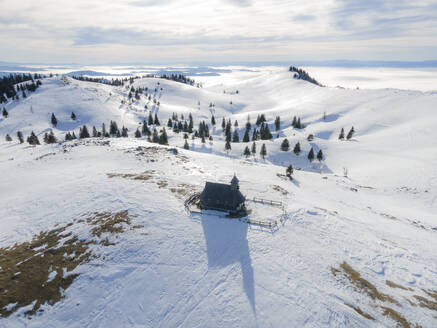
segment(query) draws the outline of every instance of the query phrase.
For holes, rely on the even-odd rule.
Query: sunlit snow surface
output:
[[[23,316],[25,308],[6,318],[0,318],[0,327],[299,327],[342,327],[395,326],[395,322],[383,314],[382,306],[391,307],[413,324],[431,327],[436,325],[436,312],[420,306],[414,295],[427,296],[423,290],[437,290],[437,145],[435,127],[437,123],[437,93],[417,91],[321,88],[293,78],[286,68],[271,67],[255,68],[234,67],[206,76],[193,76],[205,86],[198,88],[170,81],[149,78],[134,81],[134,87],[159,88],[155,96],[161,103],[159,109],[143,99],[130,105],[120,103],[128,96],[126,89],[56,77],[44,79],[42,87],[26,98],[6,105],[10,117],[0,119],[0,248],[29,240],[41,231],[51,229],[57,224],[67,224],[87,213],[129,210],[135,224],[144,227],[119,235],[115,244],[104,249],[100,257],[78,267],[79,276],[65,293],[65,298],[29,320]],[[164,126],[173,113],[193,115],[196,129],[200,120],[209,122],[212,110],[219,124],[212,131],[214,141],[189,140],[190,151],[183,150],[183,135],[169,132],[170,148],[177,147],[179,155],[167,150],[150,150],[154,145],[141,138],[78,141],[57,145],[30,146],[17,144],[15,133],[20,129],[26,137],[33,129],[42,142],[42,134],[52,128],[48,121],[54,112],[60,124],[52,130],[60,140],[66,132],[84,125],[100,127],[111,120],[128,127],[130,136],[148,114],[144,109],[145,104],[157,114]],[[241,190],[248,198],[261,197],[284,202],[285,215],[276,209],[248,202],[252,220],[277,220],[280,228],[272,231],[210,213],[190,214],[185,211],[183,197],[173,190],[185,186],[201,191],[206,181],[229,182],[235,172],[239,177]],[[225,153],[221,117],[238,120],[241,141],[248,114],[253,127],[257,114],[266,114],[275,139],[257,143],[257,152],[264,142],[267,148],[267,159],[241,157],[246,143],[233,144],[230,154]],[[373,300],[343,278],[331,274],[344,260],[383,293],[391,295],[400,305]],[[299,141],[303,148],[300,156],[278,150],[285,136],[292,146]],[[309,163],[306,157],[310,147],[323,150],[326,157],[323,163]],[[351,141],[338,141],[338,135],[342,127],[347,131],[353,126],[357,132]],[[153,176],[148,180],[122,178],[122,174],[140,174],[148,171]],[[324,84],[337,85],[328,81],[329,73],[308,72]],[[304,130],[293,129],[290,122],[298,115],[307,126]],[[293,182],[281,177],[290,163],[295,169]],[[274,133],[273,120],[278,114],[281,118],[281,130]],[[368,320],[346,304],[353,305],[376,319]],[[389,287],[385,280],[389,280],[410,290]],[[7,132],[14,138],[12,144],[3,140]],[[73,110],[78,119],[75,123],[69,118]],[[306,140],[308,134],[315,134],[312,143]],[[85,69],[106,71],[98,67]]]

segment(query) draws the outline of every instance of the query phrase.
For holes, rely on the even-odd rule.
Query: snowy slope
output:
[[[391,307],[413,324],[432,328],[436,323],[436,312],[420,306],[414,295],[428,297],[424,290],[436,290],[437,282],[437,171],[433,162],[437,157],[435,134],[437,94],[392,90],[349,90],[317,87],[302,81],[293,80],[286,70],[267,69],[219,81],[214,77],[202,89],[170,81],[147,78],[134,81],[134,85],[158,90],[155,96],[161,103],[158,109],[144,98],[130,105],[120,103],[128,94],[127,89],[60,78],[45,79],[41,88],[24,100],[8,104],[9,117],[0,121],[0,184],[3,188],[0,200],[0,248],[29,240],[38,233],[71,222],[86,213],[128,210],[139,230],[130,230],[119,236],[113,246],[96,248],[101,256],[78,267],[77,272],[81,274],[65,292],[65,298],[54,306],[43,305],[44,312],[28,320],[22,309],[9,317],[0,319],[0,327],[120,327],[284,327],[342,327],[395,326],[394,321],[383,314],[382,306]],[[40,134],[50,129],[49,119],[53,111],[60,122],[53,132],[59,137],[83,124],[98,126],[113,120],[133,131],[147,114],[145,104],[165,123],[172,113],[192,113],[195,123],[210,119],[210,102],[215,103],[214,112],[218,124],[213,132],[214,141],[189,140],[190,151],[182,150],[183,138],[170,132],[170,147],[179,147],[177,156],[168,147],[151,144],[144,139],[127,138],[79,141],[34,147],[4,142],[6,132],[14,136],[18,128],[27,134],[32,130]],[[280,227],[272,231],[214,214],[188,214],[183,207],[184,196],[173,191],[178,188],[200,191],[206,181],[229,182],[235,171],[240,179],[242,192],[249,198],[258,197],[283,201],[285,214],[281,210],[249,202],[250,219],[277,221]],[[266,141],[268,157],[244,160],[241,155],[246,144],[233,144],[229,155],[225,153],[221,121],[222,116],[239,121],[241,139],[248,114],[253,122],[260,113],[265,113],[273,131],[273,118],[279,114],[282,122],[278,140]],[[382,292],[393,297],[398,305],[373,299],[333,272],[344,260]],[[292,145],[299,140],[304,151],[298,158],[291,152],[281,152],[278,147],[285,136]],[[305,157],[310,147],[323,150],[326,160],[322,163],[309,164]],[[338,141],[338,134],[343,126],[346,131],[353,125],[357,132],[352,141]],[[289,163],[296,168],[293,182],[281,177]],[[292,116],[300,116],[307,127],[303,130],[292,129]],[[368,320],[346,304],[357,306],[375,319]],[[134,179],[144,171],[151,175],[150,179]],[[408,290],[387,286],[386,280],[392,281]],[[71,110],[77,114],[78,122],[70,121]],[[311,144],[305,140],[309,133],[316,135]],[[349,178],[343,177],[343,166],[349,170]],[[258,151],[263,142],[257,141]]]

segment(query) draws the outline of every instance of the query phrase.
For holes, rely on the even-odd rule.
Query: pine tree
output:
[[[157,113],[155,113],[154,122],[154,123],[156,126],[160,126],[160,122],[158,118]]]
[[[308,154],[308,159],[311,163],[313,161],[315,156],[314,155],[314,151],[312,147],[310,151]]]
[[[239,141],[239,135],[237,130],[235,130],[233,134],[232,142],[238,143]]]
[[[128,137],[128,129],[123,126],[122,128],[121,137]]]
[[[74,112],[71,113],[71,118],[72,120],[76,120],[76,116]]]
[[[8,142],[12,141],[12,139],[9,134],[7,134],[5,140],[6,138],[7,143]]]
[[[275,128],[277,132],[280,128],[280,118],[278,115],[275,120]]]
[[[353,135],[355,131],[353,126],[350,131],[348,133],[346,138],[348,139],[346,140],[350,140],[353,136]]]
[[[216,121],[214,115],[212,115],[211,120],[211,125],[214,126],[216,125]]]
[[[229,152],[231,149],[231,145],[229,141],[226,141],[225,146],[225,150]]]
[[[295,145],[294,150],[293,148],[293,152],[297,155],[299,155],[301,151],[300,143],[298,141]]]
[[[202,134],[201,141],[203,143],[207,142],[205,140],[205,138]]]
[[[94,138],[98,136],[98,132],[95,126],[93,126],[92,136],[94,137]]]
[[[252,141],[256,141],[258,138],[258,133],[256,128],[255,128],[252,135]]]
[[[234,125],[234,127],[238,127],[238,122],[239,121],[235,120]]]
[[[192,114],[190,112],[189,116],[188,131],[188,133],[192,133],[193,131],[193,126],[194,126]]]
[[[19,141],[21,144],[24,143],[24,139],[23,135],[21,131],[17,131],[17,137],[19,140]]]
[[[246,143],[250,141],[249,134],[249,129],[246,128],[245,134],[244,134],[243,138],[243,142]]]
[[[72,136],[71,136],[70,132],[67,132],[65,136],[65,141],[69,141],[72,140]]]
[[[311,142],[312,140],[313,142],[314,136],[313,134],[309,134],[307,138],[307,141]]]
[[[254,141],[251,148],[251,152],[254,157],[256,153],[256,144]]]
[[[152,125],[154,124],[154,120],[151,112],[149,112],[148,125]]]
[[[301,129],[302,129],[301,119],[299,117],[296,124],[296,128]]]
[[[167,127],[172,128],[173,125],[172,120],[170,117],[168,120]]]
[[[322,150],[318,150],[320,151],[317,153],[317,158],[320,163],[324,158],[324,154],[323,156]]]
[[[225,130],[226,124],[225,118],[223,116],[222,123],[222,129]]]
[[[73,130],[72,134],[73,135],[71,135],[73,140],[78,138],[76,136]]]
[[[102,129],[101,133],[103,137],[106,137],[106,128],[104,123],[102,123]]]
[[[152,141],[153,143],[157,143],[159,142],[159,138],[157,129],[155,127],[153,130],[152,137]]]
[[[243,156],[244,155],[245,155],[247,159],[251,154],[251,153],[248,146],[246,146],[244,150]]]
[[[48,144],[52,144],[57,142],[57,139],[54,134],[53,131],[49,131],[51,132],[48,135],[47,142]]]
[[[296,127],[297,119],[296,121],[296,116],[293,117],[292,126],[295,127]]]
[[[79,138],[83,139],[85,138],[89,138],[90,136],[90,134],[89,133],[86,125],[82,125],[84,126],[80,129]]]
[[[285,138],[282,142],[281,145],[281,150],[284,151],[288,151],[290,146],[289,143],[288,139]]]
[[[339,136],[339,140],[344,140],[344,136],[345,138],[344,133],[344,128],[342,128]]]
[[[34,133],[33,131],[32,131],[30,136],[27,138],[27,142],[31,145],[40,145],[39,139],[38,138]]]
[[[146,120],[144,120],[143,123],[142,130],[142,134],[148,136],[152,135],[151,134],[150,130],[147,125]]]
[[[51,120],[52,125],[56,127],[57,125],[57,120],[54,114],[55,113],[52,113]]]
[[[262,146],[260,152],[261,157],[264,159],[267,154],[267,152],[265,144],[262,144]]]
[[[189,150],[189,146],[186,138],[185,140],[184,147],[183,148],[187,150]]]
[[[48,143],[48,135],[49,134],[45,133],[43,139],[44,142],[47,143]]]
[[[135,133],[135,137],[137,138],[141,138],[141,133],[139,129],[138,127]]]
[[[286,170],[286,176],[290,178],[291,180],[293,172],[293,168],[292,165],[289,165]]]

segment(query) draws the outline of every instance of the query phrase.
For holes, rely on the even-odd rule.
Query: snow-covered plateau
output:
[[[366,90],[320,87],[297,78],[286,68],[265,67],[254,69],[238,69],[214,76],[194,76],[203,87],[152,77],[136,79],[121,86],[81,81],[62,75],[44,78],[40,87],[26,97],[0,104],[9,114],[0,119],[0,327],[397,327],[437,327],[437,93],[391,89]],[[248,217],[230,218],[221,212],[187,210],[183,202],[193,193],[202,191],[206,181],[229,183],[234,174],[240,179],[240,190],[247,198]],[[177,133],[166,126],[169,118],[187,119],[191,113],[196,131],[201,121],[208,123],[212,140],[188,137],[188,149],[184,149],[184,132]],[[111,120],[127,128],[129,137],[89,138],[64,141],[65,133],[74,131],[77,136],[82,125],[100,130],[104,122],[108,130]],[[151,113],[157,116],[168,135],[168,146],[149,142],[146,136],[133,137]],[[265,114],[273,139],[256,141],[256,155],[243,156],[244,149],[253,145],[252,134],[257,116]],[[232,133],[237,130],[239,142],[231,142],[231,150],[226,150],[221,118],[232,121]],[[33,130],[42,144],[35,146],[18,142],[17,131],[21,131],[26,139]],[[324,153],[324,160],[310,162],[307,158],[310,148]],[[52,129],[58,143],[45,144],[42,137]],[[282,202],[282,207],[254,202],[254,197]],[[248,117],[251,124],[250,143],[242,142]],[[348,140],[338,140],[341,129],[347,134],[353,126],[356,133]],[[299,130],[291,125],[295,116],[306,126]],[[147,90],[129,99],[130,88]],[[287,137],[291,150],[281,151],[281,144]],[[273,223],[269,226],[249,224],[247,220]],[[294,169],[291,180],[284,174],[290,164]],[[302,152],[297,156],[292,150],[298,141]],[[267,153],[264,159],[259,153],[264,143]],[[51,124],[52,113],[57,117],[56,127]],[[274,122],[280,116],[280,128],[276,129]],[[218,124],[211,125],[212,114]],[[4,141],[8,133],[13,141]]]

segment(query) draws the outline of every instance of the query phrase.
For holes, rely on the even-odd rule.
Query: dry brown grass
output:
[[[396,311],[390,308],[386,307],[382,307],[383,311],[384,309],[383,315],[390,318],[396,322],[397,324],[397,326],[404,328],[409,328],[411,327],[411,323],[406,320],[403,316]]]
[[[272,189],[279,192],[283,195],[287,195],[289,192],[285,189],[277,185],[272,185],[272,187],[271,185]]]
[[[78,275],[74,274],[64,275],[64,270],[71,273],[79,264],[89,261],[91,254],[88,248],[92,241],[81,241],[70,233],[64,233],[66,226],[45,232],[42,232],[31,241],[0,249],[0,316],[6,317],[22,307],[35,303],[31,310],[27,314],[34,314],[39,310],[41,305],[46,303],[53,304],[61,300],[63,290],[67,289]],[[56,274],[53,280],[49,281],[49,274],[55,270]],[[15,304],[8,309],[6,307],[10,304]]]
[[[134,180],[147,181],[154,177],[155,171],[153,170],[148,170],[141,173],[135,174],[131,174],[111,173],[107,173],[108,178],[120,177],[122,178]]]
[[[361,277],[360,273],[353,269],[347,262],[343,262],[340,266],[343,271],[350,282],[361,291],[365,293],[369,296],[374,300],[379,300],[385,302],[389,302],[395,304],[400,305],[394,298],[389,295],[379,292],[375,286],[365,279]]]
[[[425,290],[423,289],[424,292],[435,299],[437,302],[437,292],[435,291],[429,290]]]
[[[100,240],[102,234],[107,233],[111,235],[123,233],[131,223],[131,218],[126,210],[118,213],[107,212],[86,214],[80,219],[66,225],[41,233],[29,242],[25,242],[6,248],[0,248],[0,317],[7,317],[19,309],[33,304],[33,307],[25,314],[30,316],[41,310],[41,305],[46,304],[52,305],[60,301],[63,297],[63,291],[67,289],[79,275],[75,274],[67,274],[81,264],[88,262],[94,256],[89,248],[93,243],[105,246],[116,245],[106,237]],[[89,240],[80,240],[72,233],[65,230],[75,224],[85,224],[85,221],[90,227],[90,232],[94,238]],[[54,278],[49,281],[49,275],[56,271]],[[138,225],[131,228],[143,227]]]
[[[437,311],[437,302],[432,301],[422,296],[416,295],[412,296],[419,301],[419,305],[420,307],[424,307],[432,310]]]
[[[97,213],[93,213],[86,218],[87,223],[95,227],[91,228],[91,233],[95,236],[99,238],[105,233],[116,234],[125,232],[125,226],[131,224],[131,219],[127,211],[123,211],[114,214],[110,212]]]
[[[367,313],[363,311],[358,307],[356,307],[350,304],[346,303],[344,304],[353,309],[359,314],[367,319],[371,320],[375,320],[372,316]]]
[[[413,291],[413,289],[412,288],[408,288],[395,283],[389,280],[386,280],[386,283],[389,287],[394,288],[405,290],[408,290]]]

